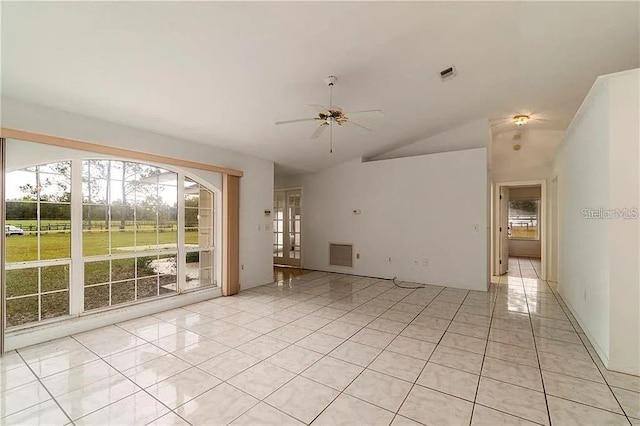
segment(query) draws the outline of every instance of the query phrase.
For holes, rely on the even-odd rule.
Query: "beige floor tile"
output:
[[[482,372],[482,376],[524,387],[541,392],[543,391],[541,372],[538,368],[530,367],[519,364],[493,358],[489,357],[485,357]]]
[[[603,410],[552,396],[548,396],[549,411],[551,418],[552,424],[556,425],[571,426],[596,425],[609,425],[613,426],[618,425],[629,425],[628,420],[624,416]]]
[[[389,425],[395,414],[346,394],[342,394],[327,407],[313,423],[314,426],[346,426],[359,425],[384,426]]]
[[[479,354],[484,356],[487,341],[484,339],[480,339],[473,337],[447,332],[445,334],[440,342],[440,346],[441,345]]]
[[[226,383],[223,383],[219,385],[178,408],[176,413],[193,425],[206,425],[227,424],[243,414],[259,402],[258,400]]]
[[[409,338],[404,336],[397,336],[386,349],[387,350],[427,361],[431,356],[436,347],[435,343],[432,343],[416,339]]]
[[[265,402],[301,421],[308,424],[330,404],[339,394],[339,392],[328,387],[315,382],[304,377],[298,376],[269,396]]]
[[[381,351],[383,350],[351,341],[347,341],[329,353],[329,356],[336,358],[364,367],[370,364]]]
[[[296,345],[292,345],[274,355],[268,359],[269,362],[296,374],[299,374],[317,361],[323,356],[323,355]]]
[[[482,377],[479,385],[476,402],[494,409],[527,419],[534,422],[542,424],[549,424],[544,393],[537,392],[532,390]]]
[[[479,376],[463,371],[437,364],[429,362],[420,375],[416,383],[423,386],[473,402],[475,397],[478,384]]]
[[[301,426],[304,424],[281,411],[268,405],[263,402],[261,402],[249,410],[232,422],[231,425],[238,426],[254,426],[258,425],[263,426]]]
[[[635,392],[620,388],[612,387],[612,390],[623,409],[626,415],[633,418],[640,419],[640,393]]]
[[[543,371],[543,375],[545,386],[545,390],[547,394],[581,403],[595,407],[623,414],[622,410],[615,398],[608,385],[568,376],[547,371]]]
[[[169,410],[162,404],[143,391],[138,392],[90,414],[75,421],[75,425],[105,425],[107,424],[120,425],[146,424],[166,414]]]
[[[261,400],[265,398],[277,389],[295,377],[294,374],[267,361],[264,361],[257,364],[228,380],[228,383],[248,394],[256,398]]]
[[[479,375],[480,373],[483,360],[483,355],[446,346],[438,345],[435,350],[429,361],[435,363]]]
[[[471,426],[495,426],[499,425],[510,426],[534,426],[538,424],[521,418],[517,417],[477,404],[474,407]]]
[[[365,370],[348,386],[344,392],[390,411],[396,412],[399,407],[413,385],[408,382],[383,374],[370,370]]]
[[[401,415],[425,424],[448,426],[467,426],[470,422],[473,404],[470,402],[433,390],[416,385],[411,391],[400,409],[398,413]]]
[[[331,357],[324,357],[300,374],[303,376],[330,387],[340,391],[344,390],[365,368]]]
[[[414,382],[422,370],[426,363],[424,360],[384,350],[368,367],[369,369],[396,377],[410,382]]]

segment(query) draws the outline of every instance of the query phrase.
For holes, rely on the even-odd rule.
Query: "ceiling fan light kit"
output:
[[[372,131],[370,129],[350,120],[349,115],[384,115],[381,110],[368,110],[345,112],[338,106],[333,105],[333,87],[337,81],[337,77],[332,75],[327,77],[324,81],[330,90],[330,99],[329,106],[315,105],[313,104],[309,106],[317,109],[318,113],[316,117],[275,122],[276,125],[288,124],[300,122],[305,122],[316,121],[320,122],[318,128],[311,134],[310,139],[316,139],[320,137],[328,127],[329,131],[330,153],[333,153],[333,125],[334,123],[340,126],[347,124],[353,125],[365,131]]]
[[[518,114],[513,117],[514,123],[519,126],[521,126],[527,124],[530,119],[530,116],[528,115],[522,114]]]

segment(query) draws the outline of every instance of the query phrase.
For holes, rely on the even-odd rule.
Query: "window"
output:
[[[214,270],[214,194],[206,188],[189,178],[184,179],[184,213],[185,233],[186,289],[196,288],[206,286],[216,285]]]
[[[215,192],[182,174],[151,165],[128,161],[103,159],[89,159],[49,163],[6,173],[6,325],[10,327],[33,324],[46,319],[72,315],[162,296],[173,295],[183,291],[217,285],[215,262]]]
[[[83,176],[83,244],[84,266],[84,309],[90,310],[177,292],[177,188],[178,174],[157,167],[134,162],[110,160],[86,160],[82,162]]]
[[[10,327],[66,315],[69,313],[69,277],[71,248],[71,166],[70,162],[58,162],[6,173],[6,225],[5,229],[6,243],[6,325]]]
[[[539,240],[539,223],[538,216],[540,199],[534,199],[532,200],[510,200],[509,205],[509,239]]]

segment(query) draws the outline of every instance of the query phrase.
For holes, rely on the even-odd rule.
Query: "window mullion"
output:
[[[178,173],[177,188],[177,204],[178,208],[177,213],[177,228],[178,244],[176,280],[177,290],[179,294],[186,285],[186,261],[185,238],[185,187],[185,176],[183,172]]]
[[[70,291],[70,314],[76,316],[80,314],[84,311],[84,273],[83,250],[82,246],[83,238],[83,205],[82,182],[82,159],[71,160],[71,261],[69,291]]]

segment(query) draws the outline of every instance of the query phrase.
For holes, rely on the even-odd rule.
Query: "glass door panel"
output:
[[[274,238],[274,263],[283,265],[294,266],[301,266],[301,190],[290,190],[288,191],[276,191],[274,198],[274,222],[273,226]]]

